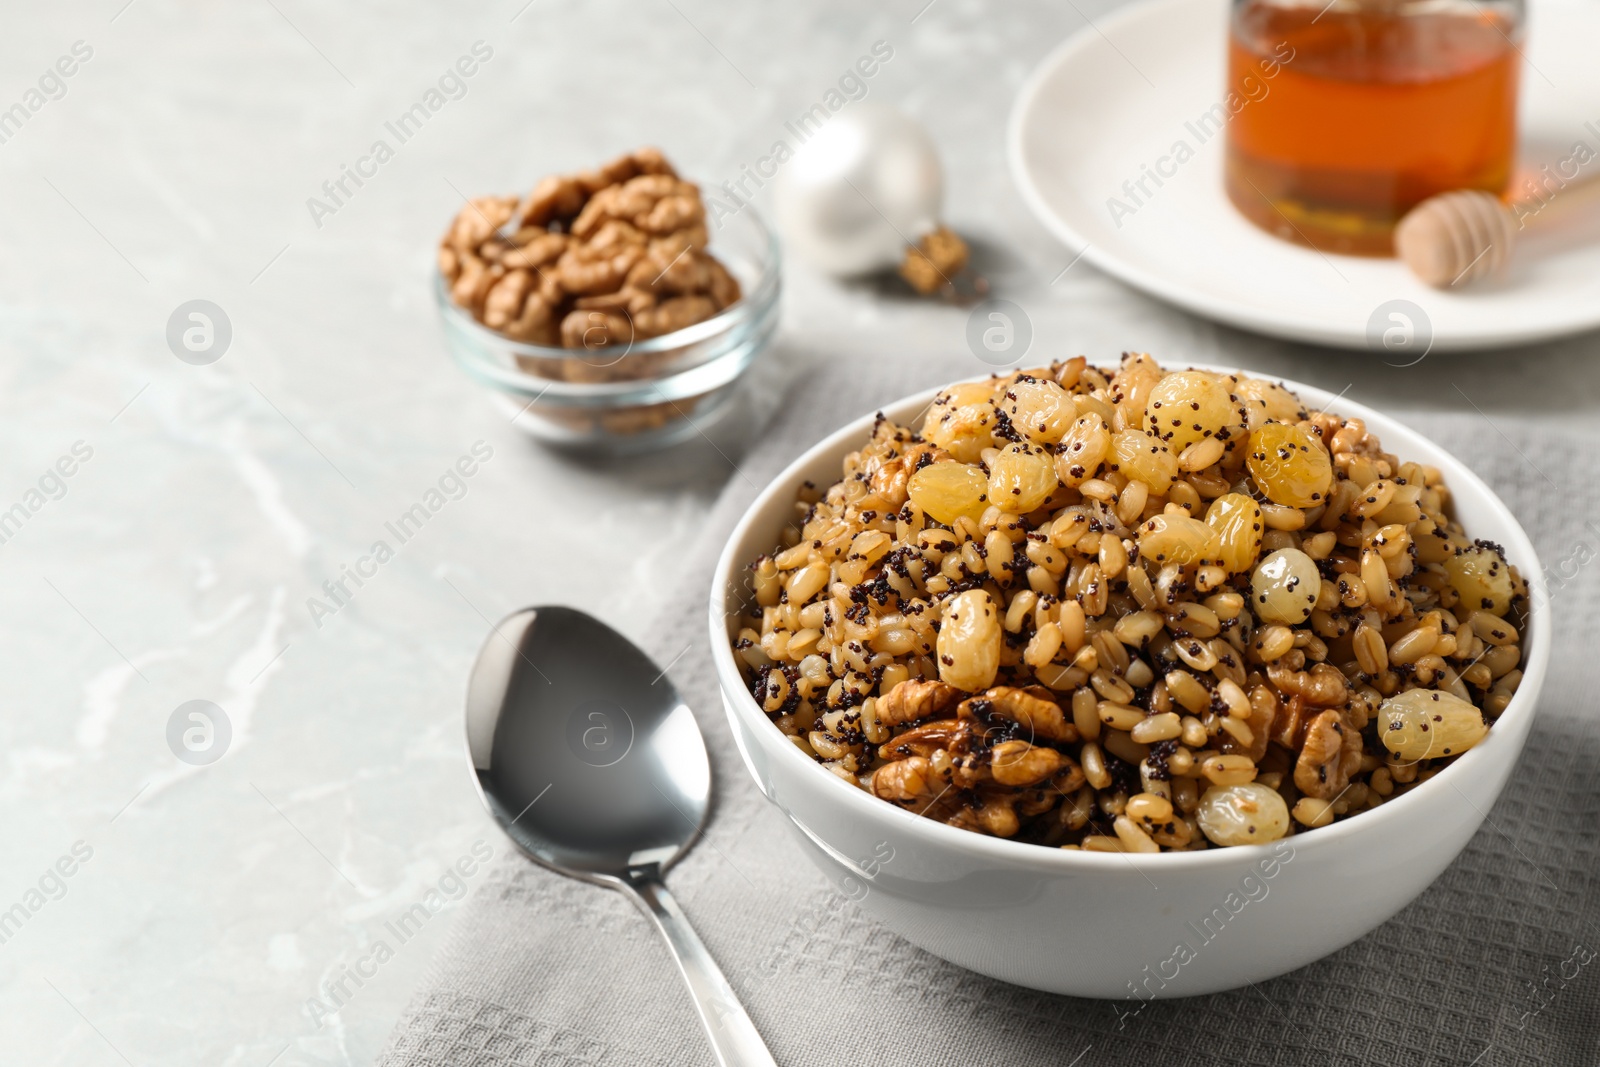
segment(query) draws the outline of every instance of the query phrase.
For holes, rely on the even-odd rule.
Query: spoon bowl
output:
[[[663,871],[691,845],[705,818],[710,800],[710,769],[705,747],[692,713],[663,671],[623,636],[590,615],[562,606],[520,610],[498,624],[483,648],[471,676],[466,703],[467,740],[481,796],[498,823],[528,857],[563,874],[608,884],[624,882],[643,869]]]
[[[624,892],[648,916],[665,939],[686,982],[717,1062],[725,1067],[772,1067],[776,1064],[728,982],[662,881],[662,873],[692,845],[706,817],[711,789],[709,760],[697,723],[663,671],[622,635],[580,610],[562,607],[533,607],[515,613],[498,623],[480,652],[469,680],[465,711],[468,750],[481,797],[493,817],[518,848],[535,861],[555,871]]]

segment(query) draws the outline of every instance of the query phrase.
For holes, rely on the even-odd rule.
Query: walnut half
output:
[[[1323,800],[1335,800],[1349,784],[1350,777],[1360,766],[1362,746],[1360,735],[1345,724],[1337,710],[1328,708],[1307,724],[1304,744],[1294,770],[1294,783],[1304,795]]]
[[[877,715],[885,725],[894,726],[934,716],[955,705],[960,697],[960,690],[944,682],[910,679],[899,683],[878,700]]]

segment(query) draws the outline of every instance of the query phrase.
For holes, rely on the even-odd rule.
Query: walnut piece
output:
[[[878,717],[884,724],[893,726],[931,717],[955,705],[960,698],[960,691],[944,682],[910,679],[899,683],[879,699],[877,706]]]
[[[1070,762],[1067,756],[1052,748],[1037,746],[1021,739],[1002,742],[993,748],[991,754],[991,769],[995,781],[1005,786],[1020,787],[1035,785],[1053,776]]]
[[[959,710],[960,717],[983,724],[986,719],[999,718],[1018,723],[1037,741],[1058,742],[1071,742],[1079,740],[1079,731],[1055,701],[1031,689],[1001,686],[988,689],[978,696],[961,702]]]
[[[969,257],[969,247],[956,233],[942,226],[923,236],[915,246],[908,247],[900,268],[900,275],[920,294],[929,295],[948,285],[965,266]]]
[[[1344,790],[1352,774],[1359,768],[1362,748],[1359,735],[1345,724],[1337,710],[1329,709],[1317,715],[1306,727],[1304,744],[1294,770],[1294,784],[1304,794],[1320,800],[1335,800]]]
[[[920,756],[913,756],[880,766],[872,775],[870,787],[874,795],[907,808],[915,813],[938,817],[954,813],[959,802],[946,797],[947,790],[931,760]],[[937,808],[942,803],[943,809]]]
[[[963,751],[970,742],[970,730],[969,725],[954,718],[930,721],[907,730],[879,747],[880,758],[891,761],[911,756],[931,757],[936,750]]]

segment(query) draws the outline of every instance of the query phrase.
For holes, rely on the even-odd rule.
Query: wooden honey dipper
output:
[[[1537,212],[1552,201],[1530,196],[1512,196],[1508,201],[1480,190],[1459,190],[1434,196],[1417,205],[1401,219],[1394,233],[1395,253],[1424,283],[1437,288],[1454,288],[1503,272],[1510,258],[1516,235],[1524,226],[1518,207]],[[1600,181],[1589,178],[1563,186],[1563,192],[1578,185],[1598,186]]]

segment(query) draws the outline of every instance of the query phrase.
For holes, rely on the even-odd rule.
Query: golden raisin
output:
[[[1202,831],[1212,843],[1224,847],[1265,843],[1281,839],[1289,829],[1289,811],[1281,794],[1266,785],[1252,782],[1210,787],[1200,799],[1196,817]]]
[[[1419,688],[1407,690],[1382,702],[1377,718],[1380,741],[1394,756],[1407,761],[1458,755],[1477,744],[1489,732],[1489,726],[1478,707],[1446,691]]]
[[[976,589],[960,593],[945,604],[936,644],[940,679],[957,688],[971,692],[985,689],[992,683],[998,670],[1002,641],[1002,630],[998,609],[987,591]]]
[[[1280,383],[1255,378],[1241,377],[1233,384],[1233,390],[1242,402],[1249,428],[1253,430],[1270,421],[1293,423],[1306,419],[1308,414],[1295,395]]]
[[[1306,509],[1325,501],[1333,476],[1331,458],[1317,435],[1296,425],[1269,421],[1251,433],[1246,462],[1251,475],[1265,496],[1275,504]]]
[[[1151,389],[1145,412],[1145,427],[1167,444],[1171,451],[1177,453],[1194,442],[1212,437],[1226,440],[1245,423],[1245,415],[1238,398],[1233,395],[1222,378],[1203,371],[1181,371],[1165,375]]]
[[[1498,550],[1476,543],[1464,549],[1444,561],[1444,567],[1449,577],[1451,585],[1466,606],[1474,610],[1483,610],[1502,617],[1509,611],[1513,594],[1513,586],[1510,568]]]
[[[1180,513],[1164,513],[1152,517],[1141,525],[1139,533],[1140,557],[1160,563],[1176,563],[1182,565],[1215,563],[1220,557],[1220,542],[1217,532],[1207,523]]]
[[[1075,487],[1095,476],[1111,445],[1111,436],[1100,414],[1088,411],[1073,422],[1057,445],[1056,465],[1058,477],[1064,486]]]
[[[913,473],[906,484],[910,501],[936,521],[949,525],[963,516],[978,520],[986,509],[989,481],[982,469],[973,465],[951,461],[932,463]]]
[[[1040,447],[1013,442],[1000,451],[991,461],[987,492],[990,503],[1014,514],[1025,514],[1039,507],[1058,487],[1055,465],[1050,455]]]
[[[1035,443],[1054,444],[1062,439],[1077,416],[1077,409],[1070,394],[1054,381],[1024,376],[1008,386],[999,405],[1001,410],[1009,417],[1015,429]]]
[[[1251,497],[1237,493],[1228,493],[1216,498],[1207,510],[1204,522],[1216,531],[1220,542],[1218,554],[1221,566],[1230,574],[1241,573],[1251,568],[1260,553],[1264,529],[1261,508]]]
[[[1308,618],[1318,599],[1321,588],[1321,577],[1314,561],[1299,549],[1286,548],[1274,552],[1261,561],[1252,575],[1251,603],[1257,616],[1265,622],[1294,626]]]
[[[1154,495],[1165,495],[1178,471],[1178,457],[1162,442],[1142,430],[1128,429],[1117,433],[1112,439],[1108,461],[1112,467],[1119,470],[1129,478],[1144,482]]]

